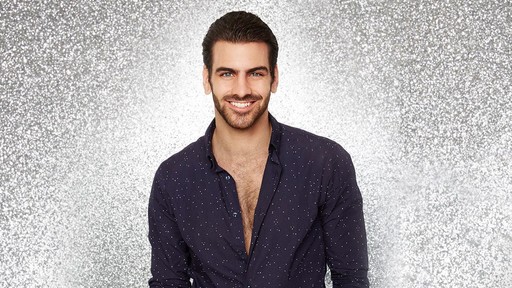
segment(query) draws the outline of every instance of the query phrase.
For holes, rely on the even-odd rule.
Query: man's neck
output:
[[[213,152],[216,158],[222,158],[226,160],[247,159],[263,154],[267,154],[270,141],[272,128],[269,119],[269,115],[266,111],[249,129],[237,129],[230,126],[220,115],[216,115],[215,123],[217,124],[213,134],[212,145]]]

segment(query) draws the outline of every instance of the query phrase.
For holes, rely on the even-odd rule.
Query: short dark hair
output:
[[[212,48],[217,41],[225,41],[235,43],[262,42],[266,43],[269,49],[270,76],[274,79],[274,70],[277,63],[278,51],[278,45],[276,37],[266,23],[262,21],[259,17],[251,13],[243,11],[235,11],[228,13],[221,17],[211,24],[202,42],[203,51],[202,52],[204,65],[206,66],[211,78],[212,66]]]

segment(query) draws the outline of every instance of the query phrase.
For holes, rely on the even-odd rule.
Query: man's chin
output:
[[[228,125],[233,128],[235,129],[242,130],[246,130],[250,128],[254,125],[255,121],[254,119],[229,119],[231,120],[227,121]]]
[[[252,115],[252,113],[247,113],[241,114],[237,113],[233,113],[229,115],[221,114],[224,116],[222,116],[226,123],[231,127],[235,129],[244,130],[246,130],[252,127],[255,123],[259,117],[257,116],[259,115]]]

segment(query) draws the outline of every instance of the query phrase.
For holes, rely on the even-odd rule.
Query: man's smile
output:
[[[227,102],[234,106],[238,108],[246,108],[248,107],[256,101],[229,101]]]

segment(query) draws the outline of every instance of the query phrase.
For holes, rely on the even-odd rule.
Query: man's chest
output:
[[[248,161],[232,163],[226,163],[226,171],[233,177],[240,206],[244,217],[253,217],[255,206],[256,208],[258,197],[260,192],[266,163],[266,158]]]
[[[250,214],[254,227],[255,233],[272,233],[265,236],[268,240],[292,246],[296,240],[302,238],[318,216],[322,186],[315,175],[301,175],[290,169],[284,170],[276,164],[264,162],[254,166],[247,165],[244,169],[234,169],[213,173],[198,173],[196,178],[180,182],[173,190],[173,207],[178,223],[182,228],[183,235],[187,243],[192,246],[203,243],[224,246],[228,240],[234,248],[239,246],[244,253],[244,225]]]
[[[234,178],[237,195],[241,213],[245,249],[247,254],[249,253],[254,224],[254,217],[262,182],[265,167],[266,159],[257,158],[250,161],[236,162],[225,165],[227,171]]]

